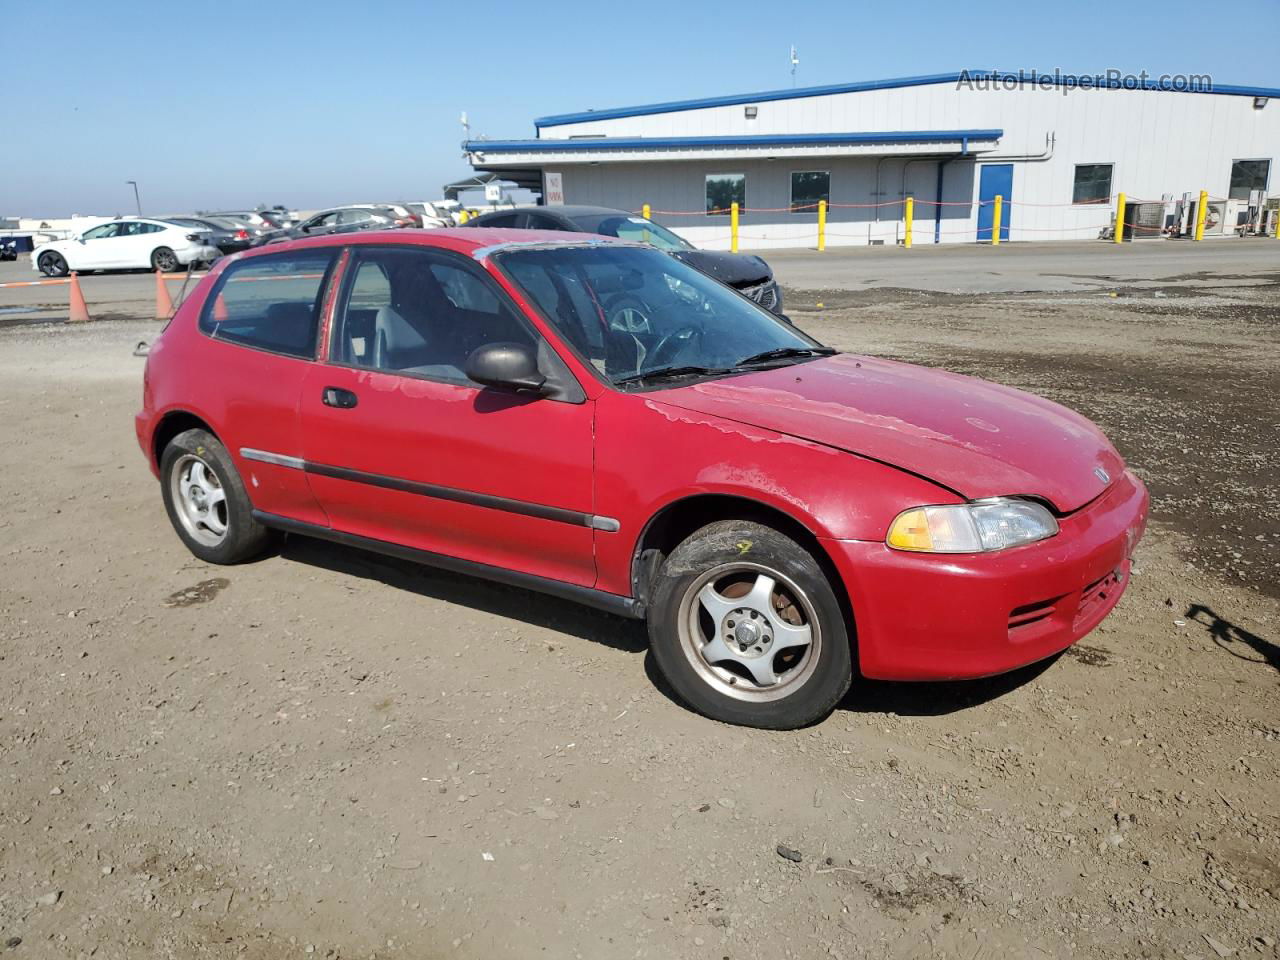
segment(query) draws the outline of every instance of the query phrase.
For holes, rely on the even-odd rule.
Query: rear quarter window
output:
[[[314,357],[317,332],[326,280],[336,254],[336,248],[256,257],[229,266],[203,307],[199,322],[199,329],[210,337],[248,347],[309,359]]]

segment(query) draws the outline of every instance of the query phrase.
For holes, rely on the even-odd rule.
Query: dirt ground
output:
[[[820,726],[790,734],[738,729],[703,720],[674,704],[653,672],[641,626],[549,599],[305,540],[291,539],[279,554],[239,568],[213,568],[191,558],[171,530],[132,433],[142,361],[129,353],[156,325],[134,322],[0,327],[0,957],[649,958],[1197,958],[1280,957],[1280,472],[1277,468],[1280,274],[1247,286],[1178,283],[1088,293],[954,296],[895,289],[835,293],[789,290],[793,317],[833,345],[984,375],[1067,402],[1098,421],[1152,487],[1155,514],[1128,593],[1111,619],[1066,656],[996,680],[940,686],[857,682],[847,702]]]

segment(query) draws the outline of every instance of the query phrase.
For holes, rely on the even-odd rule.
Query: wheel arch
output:
[[[155,262],[156,254],[162,250],[167,250],[174,258],[180,266],[182,262],[178,259],[176,251],[169,243],[161,243],[152,249],[148,257],[147,264],[149,268],[155,268]]]
[[[158,466],[164,450],[173,438],[190,429],[203,429],[218,438],[217,433],[208,422],[193,412],[183,409],[177,409],[166,412],[160,419],[152,435],[151,444],[151,453],[154,463]]]
[[[834,562],[817,535],[803,522],[777,507],[746,496],[724,493],[699,493],[680,498],[664,506],[648,520],[636,542],[633,552],[631,573],[632,595],[643,604],[648,604],[654,579],[667,555],[693,532],[711,523],[726,520],[744,520],[768,526],[789,537],[811,554],[826,574],[844,615],[851,643],[855,641],[855,623],[852,601]]]

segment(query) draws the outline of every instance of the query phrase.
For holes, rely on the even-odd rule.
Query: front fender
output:
[[[724,419],[663,404],[656,394],[623,394],[607,390],[596,403],[596,513],[619,520],[618,531],[596,534],[598,588],[628,596],[631,591],[631,565],[635,550],[648,523],[665,509],[688,498],[709,494],[742,498],[782,513],[820,539],[883,541],[892,519],[903,510],[919,504],[960,502],[954,494],[913,474],[824,445]]]

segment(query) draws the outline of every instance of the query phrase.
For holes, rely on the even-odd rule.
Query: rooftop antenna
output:
[[[796,85],[796,72],[800,61],[798,57],[795,45],[793,44],[790,49],[790,58],[792,83],[793,89]]]

